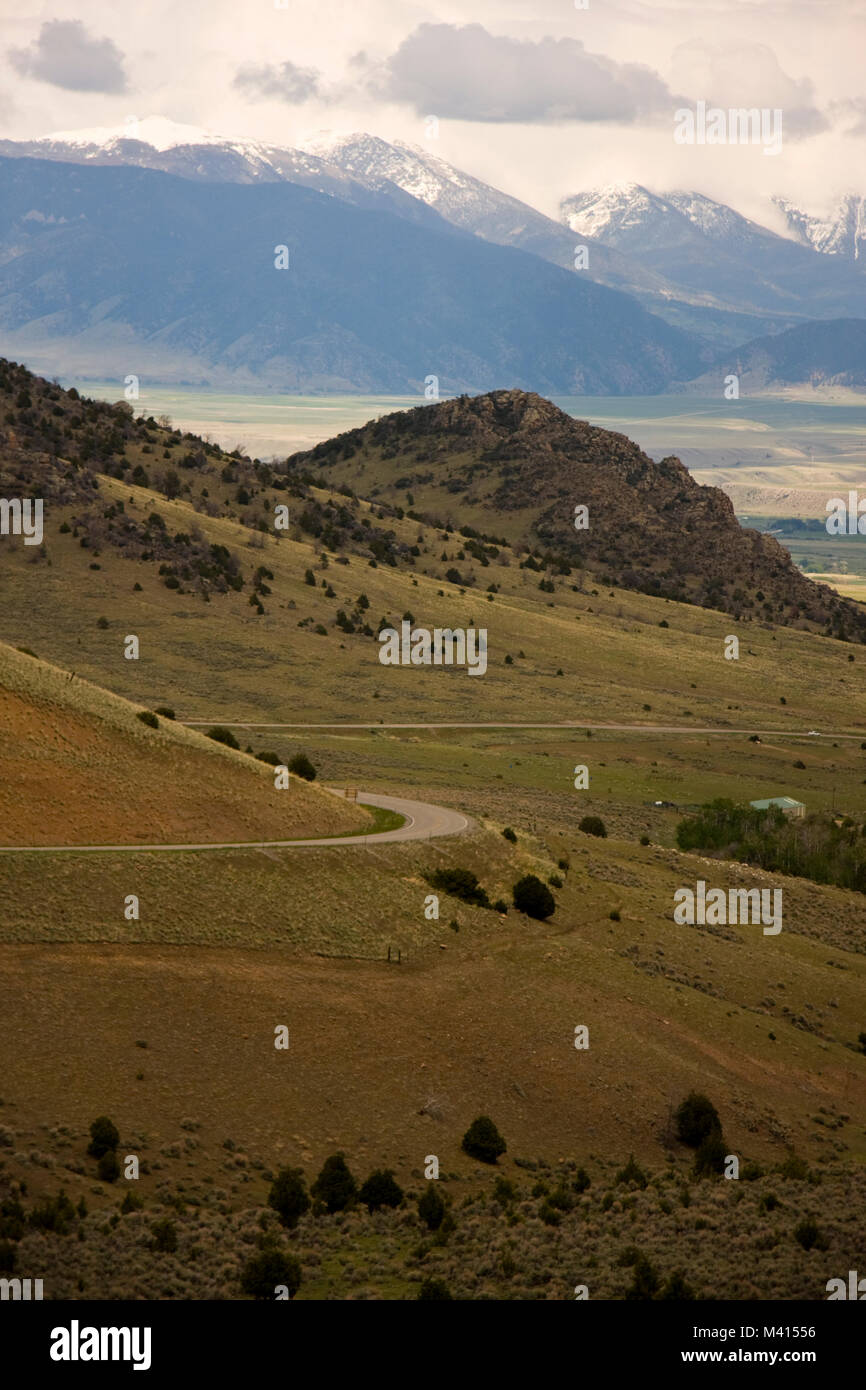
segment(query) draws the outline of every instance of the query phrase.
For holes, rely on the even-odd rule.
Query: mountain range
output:
[[[0,223],[0,349],[43,368],[101,377],[123,343],[162,380],[294,390],[414,391],[432,374],[445,392],[509,385],[561,393],[654,392],[700,376],[736,349],[805,323],[866,317],[866,278],[862,273],[863,198],[849,194],[823,219],[777,197],[773,218],[784,216],[789,235],[782,235],[697,192],[655,193],[636,183],[612,184],[564,198],[558,221],[447,163],[429,148],[358,133],[314,136],[301,149],[223,137],[155,117],[118,128],[63,132],[28,142],[0,141],[0,180],[9,193]],[[306,299],[285,323],[271,295],[233,298],[234,323],[200,300],[203,286],[215,294],[221,278],[206,241],[197,259],[186,238],[218,204],[220,223],[242,235],[266,207],[291,220],[302,192],[309,195],[303,229],[316,246],[321,216],[324,241],[358,242],[343,264],[310,267]],[[113,233],[82,225],[81,212],[52,207],[73,188],[61,172],[70,165],[81,171],[80,198],[143,197],[142,218],[123,232],[130,240],[124,287],[78,293],[79,258],[107,252],[107,265],[120,265],[123,249],[107,246]],[[401,292],[389,309],[373,289],[385,272],[384,244],[395,248],[395,271],[407,253],[424,265],[408,298]],[[131,169],[175,177],[176,226],[162,184],[152,197],[127,181]],[[152,265],[155,244],[166,253],[155,316],[152,284],[137,268]],[[807,352],[800,381],[821,381],[821,362]],[[846,358],[837,374],[856,381],[865,364]],[[532,257],[506,269],[499,247]],[[410,343],[397,310],[413,303]],[[51,257],[52,273],[33,275],[40,255]],[[842,327],[837,338],[843,356],[855,343]],[[358,213],[384,218],[374,235]],[[547,278],[537,263],[550,263],[565,275]],[[410,252],[405,226],[415,227],[420,239]],[[22,181],[32,205],[20,210]],[[378,302],[362,305],[365,290]]]
[[[866,275],[846,257],[825,254],[830,246],[789,239],[745,217],[729,207],[692,191],[657,195],[638,184],[623,183],[581,193],[563,200],[560,213],[577,235],[591,237],[633,259],[640,257],[648,268],[676,287],[679,297],[710,310],[739,317],[746,337],[756,336],[755,323],[762,320],[765,332],[784,330],[805,319],[824,319],[866,315]]]
[[[434,227],[384,209],[364,208],[290,182],[234,183],[196,181],[148,169],[0,158],[0,350],[55,372],[84,376],[149,375],[157,380],[297,391],[422,393],[427,377],[437,377],[442,392],[487,389],[503,382],[554,393],[652,393],[712,356],[691,336],[651,315],[633,299],[518,249],[495,246],[437,219]]]

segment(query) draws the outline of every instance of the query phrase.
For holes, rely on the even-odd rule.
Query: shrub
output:
[[[428,881],[432,887],[446,894],[457,897],[468,903],[486,907],[490,906],[488,895],[479,883],[477,877],[473,872],[459,868],[448,868],[446,869],[437,869],[428,876]]]
[[[403,1200],[404,1192],[397,1183],[391,1170],[378,1169],[371,1173],[360,1189],[359,1200],[366,1205],[370,1212],[386,1207],[397,1208]]]
[[[165,706],[157,706],[155,713],[170,720],[175,720],[176,716],[173,708]]]
[[[591,1180],[587,1172],[580,1166],[572,1182],[572,1186],[575,1192],[581,1193],[588,1189],[591,1184]]]
[[[518,1193],[514,1183],[500,1174],[495,1181],[493,1192],[493,1197],[496,1202],[505,1208],[517,1199]]]
[[[539,1208],[538,1215],[543,1222],[551,1226],[558,1226],[561,1221],[561,1217],[559,1213],[552,1204],[550,1199],[545,1199],[541,1204]]]
[[[444,1280],[437,1278],[427,1278],[421,1284],[418,1295],[418,1300],[452,1300],[452,1295],[448,1286]]]
[[[664,1287],[658,1295],[660,1300],[695,1300],[695,1291],[687,1282],[683,1271],[677,1270],[670,1275]]]
[[[283,1226],[293,1230],[299,1219],[310,1208],[310,1201],[303,1175],[303,1171],[299,1168],[286,1167],[279,1170],[269,1190],[267,1201],[269,1206],[278,1213]]]
[[[675,1113],[675,1119],[678,1140],[692,1148],[699,1148],[704,1140],[714,1135],[721,1136],[722,1128],[718,1113],[710,1100],[700,1093],[692,1092],[683,1100]]]
[[[120,1164],[115,1150],[111,1149],[102,1154],[98,1161],[97,1169],[100,1180],[107,1182],[115,1182],[120,1175]]]
[[[536,875],[529,874],[524,876],[513,885],[512,892],[513,902],[516,909],[537,920],[544,920],[553,914],[556,906],[554,897],[550,890]]]
[[[645,1255],[639,1254],[634,1262],[634,1273],[632,1285],[626,1290],[625,1296],[626,1300],[650,1300],[656,1297],[660,1284],[660,1278],[657,1270]]]
[[[328,1157],[311,1188],[312,1196],[322,1203],[330,1214],[344,1210],[355,1203],[357,1196],[357,1184],[346,1163],[343,1153],[338,1153]]]
[[[314,766],[306,754],[302,753],[298,753],[291,758],[288,764],[288,768],[291,773],[305,780],[310,781],[315,780],[317,774]]]
[[[480,1116],[474,1120],[462,1138],[461,1147],[469,1156],[486,1163],[495,1164],[499,1155],[506,1153],[506,1144],[492,1120],[486,1116]]]
[[[633,1155],[630,1155],[628,1162],[618,1173],[615,1180],[615,1185],[626,1184],[633,1182],[637,1184],[641,1189],[645,1189],[647,1185],[647,1177],[645,1173],[636,1162]]]
[[[17,1247],[12,1241],[2,1240],[0,1243],[0,1273],[9,1274],[14,1271],[17,1252]]]
[[[725,1166],[726,1152],[726,1146],[720,1133],[710,1133],[701,1143],[697,1149],[694,1166],[694,1176],[700,1177],[706,1174],[722,1174]]]
[[[640,837],[639,843],[643,846],[648,846],[650,843],[650,839],[648,835],[645,834]]]
[[[559,889],[563,888],[563,880],[557,874],[549,875],[548,883],[552,888]]]
[[[493,903],[493,910],[501,914],[507,914],[508,910],[508,905],[504,899],[500,898]],[[866,1051],[866,1046],[864,1046],[864,1051]]]
[[[501,833],[504,838],[511,843],[517,843],[517,836],[514,830],[510,827],[505,827]]]
[[[65,1235],[76,1215],[75,1208],[62,1188],[56,1197],[47,1197],[42,1204],[33,1208],[27,1219],[30,1226],[34,1229]]]
[[[430,1181],[417,1203],[419,1217],[427,1226],[431,1230],[437,1230],[441,1225],[446,1212],[446,1205],[437,1188],[434,1181]]]
[[[804,1159],[792,1153],[778,1166],[778,1171],[782,1177],[797,1181],[807,1181],[811,1177],[808,1165]]]
[[[137,712],[137,719],[149,727],[155,729],[159,727],[159,721],[156,714],[147,710]]]
[[[233,749],[239,749],[240,746],[238,741],[229,729],[223,726],[213,726],[207,733],[207,737]]]
[[[589,815],[582,818],[579,824],[578,828],[581,832],[598,837],[607,838],[607,832],[604,823],[599,816]]]
[[[126,1194],[120,1206],[120,1210],[121,1214],[125,1215],[141,1209],[144,1204],[141,1198],[135,1194],[131,1189]]]
[[[175,1253],[178,1247],[178,1241],[176,1229],[174,1222],[166,1218],[155,1223],[151,1228],[152,1237],[151,1248],[154,1252],[165,1253]]]
[[[102,630],[106,630],[109,626],[109,622],[107,618],[103,616],[97,620],[97,627]]]
[[[564,1184],[564,1182],[560,1182],[550,1195],[549,1200],[551,1206],[560,1211],[570,1211],[574,1208],[575,1202],[573,1197]]]
[[[286,1286],[290,1300],[294,1298],[300,1287],[302,1280],[301,1265],[295,1257],[276,1248],[269,1248],[248,1259],[241,1273],[240,1284],[242,1292],[257,1300],[274,1299],[278,1286]]]
[[[305,583],[309,586],[316,587],[316,581],[315,576],[312,570],[308,568],[305,572]]]
[[[793,1231],[794,1237],[804,1250],[808,1251],[814,1247],[821,1249],[826,1249],[828,1243],[813,1218],[804,1218]]]
[[[100,1116],[90,1124],[91,1141],[87,1151],[92,1157],[99,1158],[110,1150],[115,1150],[119,1143],[119,1132],[111,1120],[105,1116]]]

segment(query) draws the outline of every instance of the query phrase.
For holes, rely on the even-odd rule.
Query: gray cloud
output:
[[[10,63],[21,75],[39,80],[67,90],[106,93],[120,93],[128,89],[124,68],[124,55],[111,39],[91,36],[81,21],[52,20],[44,23],[36,40],[26,48],[10,50]]]
[[[233,83],[234,87],[253,99],[278,99],[292,103],[300,103],[320,94],[320,74],[313,68],[301,68],[288,60],[280,64],[247,65],[238,70]]]
[[[694,96],[706,99],[710,104],[721,107],[776,108],[782,110],[785,138],[805,139],[829,129],[828,119],[816,106],[812,81],[808,78],[793,78],[783,70],[773,49],[768,44],[751,42],[743,39],[709,42],[697,39],[680,44],[672,55],[672,80]]]
[[[570,38],[544,38],[536,42],[492,35],[481,25],[422,24],[408,36],[386,63],[384,74],[377,79],[378,96],[412,104],[418,112],[471,121],[541,123],[571,120],[632,122],[642,116],[670,110],[673,99],[664,81],[650,68],[630,63],[621,64],[598,54],[588,53],[581,42]]]

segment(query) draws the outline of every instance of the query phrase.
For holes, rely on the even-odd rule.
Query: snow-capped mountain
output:
[[[822,215],[809,213],[783,197],[775,197],[773,201],[783,214],[789,231],[800,243],[826,255],[838,256],[851,261],[866,261],[866,196],[859,194],[849,193],[839,197],[829,211]]]
[[[562,220],[573,230],[624,250],[645,248],[649,245],[670,246],[693,242],[702,237],[728,244],[780,239],[774,233],[743,216],[730,207],[698,193],[678,191],[658,195],[633,182],[618,182],[565,198],[560,205]]]
[[[452,224],[504,244],[523,244],[527,236],[560,237],[561,230],[556,222],[516,199],[451,165],[427,149],[398,140],[391,142],[363,133],[332,133],[324,132],[304,142],[303,148],[355,178],[373,186],[387,180],[433,208]],[[573,251],[567,262],[572,265]],[[567,238],[569,249],[573,239]]]
[[[645,311],[634,299],[532,256],[458,231],[393,184],[394,193],[421,210],[432,226],[280,180],[245,183],[176,177],[158,170],[105,162],[0,157],[0,355],[47,365],[53,373],[123,379],[122,363],[156,379],[255,389],[421,394],[427,373],[435,373],[444,393],[487,390],[505,381],[547,394],[655,392],[710,358],[698,340]],[[284,275],[273,256],[277,241],[289,252]]]
[[[445,161],[430,149],[399,140],[391,142],[365,133],[321,132],[302,142],[302,148],[372,189],[394,186],[433,210],[449,224],[484,240],[529,252],[573,272],[575,265],[576,239],[567,227],[518,199]],[[621,251],[585,232],[579,240],[589,253],[585,277],[633,295],[648,309],[667,318],[675,305],[671,320],[700,332],[705,325],[690,321],[688,304],[678,304],[677,289],[639,260],[623,255]]]
[[[196,182],[250,184],[292,183],[372,211],[385,211],[432,230],[457,232],[530,253],[574,273],[577,244],[589,251],[581,277],[627,293],[668,322],[719,343],[737,344],[808,319],[866,314],[866,280],[845,254],[819,255],[826,241],[794,230],[789,238],[764,228],[723,203],[696,192],[654,193],[636,182],[612,184],[564,199],[559,222],[444,160],[430,148],[356,132],[318,133],[294,148],[247,138],[225,136],[155,116],[113,127],[59,132],[28,142],[0,141],[0,156],[33,158],[85,165],[125,165],[158,170]],[[846,208],[847,222],[860,227],[864,216],[861,202],[856,209]]]
[[[125,165],[155,169],[197,181],[247,184],[289,182],[362,206],[390,210],[407,219],[431,225],[438,222],[425,203],[408,195],[394,184],[358,180],[312,152],[267,144],[254,139],[227,137],[159,117],[138,120],[131,119],[121,126],[57,132],[31,141],[0,141],[0,156],[26,157],[95,165]]]
[[[115,127],[60,132],[27,142],[0,141],[0,156],[27,156],[75,163],[132,165],[159,170],[195,180],[244,183],[291,182],[352,202],[356,206],[388,210],[406,219],[443,230],[449,225],[490,242],[522,249],[569,270],[574,270],[575,240],[566,227],[519,200],[446,162],[426,148],[356,132],[318,132],[296,148],[267,144],[253,139],[226,137],[154,116]],[[675,292],[642,264],[625,259],[619,251],[595,243],[585,277],[638,296],[648,309],[665,311]]]
[[[739,316],[743,327],[752,325],[751,336],[760,336],[753,326],[757,318],[764,317],[764,333],[786,329],[804,320],[866,316],[866,276],[843,258],[818,254],[818,247],[804,236],[799,241],[761,226],[725,204],[693,191],[656,193],[637,183],[615,183],[564,198],[560,208],[563,221],[576,235],[593,237],[599,242],[643,263],[675,287],[676,296]]]

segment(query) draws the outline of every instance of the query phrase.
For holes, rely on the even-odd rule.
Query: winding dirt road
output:
[[[397,812],[405,818],[403,825],[391,830],[362,834],[314,839],[175,844],[24,846],[0,846],[0,854],[107,853],[202,851],[346,846],[356,847],[400,841],[425,840],[465,833],[475,826],[469,817],[451,809],[403,798],[358,791],[358,802]],[[339,796],[343,792],[327,789]]]

